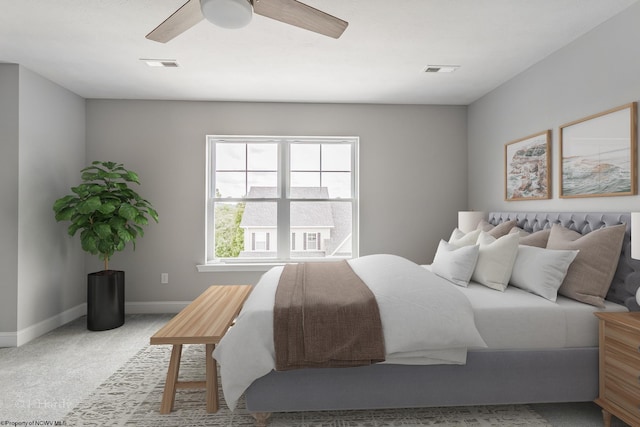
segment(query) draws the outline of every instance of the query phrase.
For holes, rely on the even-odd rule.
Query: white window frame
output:
[[[307,237],[306,238],[304,249],[306,251],[317,251],[321,250],[320,247],[320,233],[314,233],[316,232],[310,233],[308,232],[303,234]],[[313,240],[313,247],[312,249],[311,244]]]
[[[292,250],[290,242],[292,232],[289,222],[289,215],[290,203],[298,201],[306,202],[313,201],[333,201],[352,202],[352,250],[351,257],[355,259],[359,254],[359,137],[320,137],[274,136],[220,135],[207,135],[206,140],[205,226],[205,262],[196,266],[199,272],[223,271],[265,271],[276,265],[281,265],[292,261],[299,262],[300,258],[292,258],[290,254]],[[279,196],[274,199],[248,199],[244,198],[234,199],[224,199],[232,202],[252,200],[274,202],[278,203],[277,257],[273,259],[219,259],[215,257],[214,203],[216,199],[212,195],[212,189],[215,189],[215,144],[220,142],[271,143],[278,143],[278,183],[281,190]],[[288,194],[290,169],[289,160],[289,145],[300,143],[336,143],[351,144],[351,198],[307,199],[291,199]],[[335,258],[313,258],[313,262],[335,260]]]

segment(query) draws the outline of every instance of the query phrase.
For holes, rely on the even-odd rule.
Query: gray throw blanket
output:
[[[364,282],[354,272],[346,261],[336,262],[316,262],[285,265],[275,295],[274,318],[274,341],[276,360],[276,370],[287,370],[308,367],[339,367],[362,366],[384,361],[385,355],[384,339],[378,306],[373,294]]]

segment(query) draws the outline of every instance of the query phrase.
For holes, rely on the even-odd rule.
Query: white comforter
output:
[[[379,305],[387,355],[386,363],[419,364],[466,364],[466,349],[487,347],[476,328],[471,304],[462,293],[443,279],[408,260],[394,255],[370,255],[348,261],[354,272],[370,287]],[[227,404],[233,411],[239,398],[253,381],[267,374],[275,368],[275,357],[273,341],[273,309],[276,289],[283,267],[275,267],[263,275],[246,302],[234,325],[226,334],[214,351],[214,357],[220,365],[223,390]]]

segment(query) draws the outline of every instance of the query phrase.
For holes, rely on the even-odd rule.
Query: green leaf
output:
[[[81,184],[80,186],[74,187],[71,188],[71,191],[75,193],[81,198],[86,197],[88,194],[88,192],[86,188],[87,187],[86,184]]]
[[[81,226],[76,223],[72,223],[68,228],[68,230],[67,231],[70,236],[74,236],[76,234],[77,230],[81,228]]]
[[[137,217],[138,213],[137,209],[128,203],[123,203],[120,207],[118,211],[118,215],[128,220],[134,221]]]
[[[81,174],[81,179],[84,181],[93,181],[99,178],[99,173],[91,171],[86,171]]]
[[[112,236],[112,231],[111,227],[107,224],[103,223],[99,224],[96,224],[93,229],[97,236],[101,239],[108,239]]]
[[[148,219],[143,215],[141,214],[135,217],[134,221],[137,224],[143,225],[147,225],[148,223]]]
[[[81,227],[85,227],[91,223],[91,216],[87,214],[88,215],[77,215],[72,218],[71,217],[71,221]]]
[[[79,213],[83,214],[87,214],[95,212],[102,204],[99,196],[93,196],[82,202],[77,205],[77,209]]]
[[[98,253],[97,239],[94,233],[90,232],[85,233],[87,230],[81,234],[81,245],[84,250],[94,255]]]
[[[118,166],[118,164],[114,162],[93,162],[96,163],[101,164],[107,168],[107,169],[112,170]]]
[[[92,194],[99,194],[103,192],[104,190],[104,186],[99,184],[94,184],[87,187],[87,191]]]
[[[159,216],[156,210],[149,206],[147,210],[147,211],[153,220],[154,219],[157,224],[159,221]]]
[[[53,209],[56,213],[57,212],[71,204],[73,204],[71,202],[77,201],[77,197],[73,195],[68,195],[64,197],[59,199],[58,199],[54,202]]]
[[[69,220],[72,218],[76,211],[74,208],[67,208],[57,212],[55,215],[55,219],[58,221],[62,221]]]
[[[105,254],[111,256],[114,252],[115,246],[115,242],[114,244],[113,240],[108,239],[110,240],[101,240],[97,241],[97,249],[99,253]]]
[[[111,202],[105,202],[107,203],[102,203],[98,210],[101,213],[107,215],[115,211],[116,210],[116,206]]]
[[[127,171],[126,173],[122,174],[122,178],[126,180],[126,181],[133,182],[139,184],[139,177],[136,173],[131,171]]]
[[[134,237],[128,230],[124,228],[117,230],[117,234],[124,243],[134,240]]]
[[[123,218],[119,216],[113,216],[108,222],[111,227],[116,230],[122,227],[126,224],[126,219]]]

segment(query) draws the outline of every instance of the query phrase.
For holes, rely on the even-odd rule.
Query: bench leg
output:
[[[206,377],[206,409],[208,413],[214,413],[218,411],[218,393],[217,368],[217,364],[212,355],[215,345],[213,344],[206,344],[206,369],[205,373]]]
[[[268,422],[268,420],[271,415],[271,413],[259,412],[257,413],[251,413],[255,420],[255,426],[258,427],[266,427]]]
[[[180,344],[173,345],[164,391],[161,404],[160,413],[163,414],[168,414],[172,411],[174,404],[179,372],[182,349],[182,345]]]

